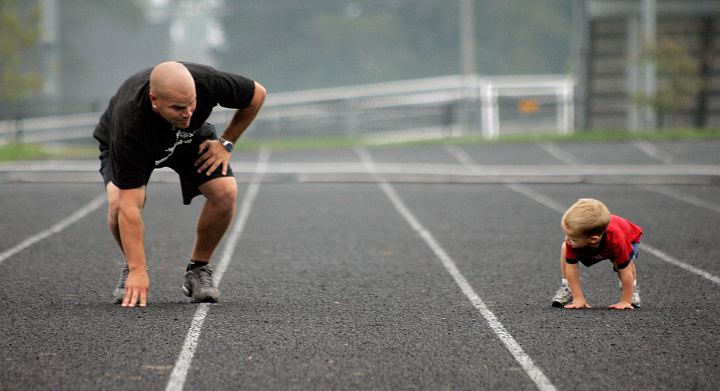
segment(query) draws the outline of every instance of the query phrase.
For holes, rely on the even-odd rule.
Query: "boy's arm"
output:
[[[631,303],[632,299],[634,278],[631,267],[627,266],[627,267],[618,270],[618,274],[622,285],[621,297],[619,302],[608,307],[616,310],[617,309],[634,309]]]
[[[591,306],[587,303],[581,288],[579,272],[579,264],[569,264],[565,263],[565,275],[568,282],[569,287],[572,293],[573,301],[569,304],[564,307],[565,308],[575,309],[580,308],[591,308]]]

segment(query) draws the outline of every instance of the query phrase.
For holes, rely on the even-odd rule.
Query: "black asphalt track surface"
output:
[[[222,301],[210,305],[183,385],[186,390],[369,389],[535,389],[539,388],[444,267],[436,254],[398,211],[376,181],[322,181],[302,183],[289,178],[261,182],[247,220],[219,286]],[[565,207],[583,196],[602,199],[613,212],[628,218],[645,228],[643,243],[708,275],[704,277],[642,250],[636,264],[643,307],[630,311],[607,310],[619,297],[617,278],[608,262],[581,269],[583,288],[593,309],[571,310],[552,308],[549,301],[559,285],[560,212],[504,183],[393,182],[389,184],[410,212],[436,240],[490,311],[554,388],[562,390],[651,389],[720,389],[720,180],[708,183],[635,185],[623,183],[526,183],[520,185]],[[150,182],[144,217],[151,290],[149,307],[125,308],[111,304],[111,295],[123,260],[107,229],[104,204],[58,232],[53,233],[0,260],[0,316],[4,336],[0,340],[0,390],[54,389],[59,390],[166,389],[198,307],[182,294],[181,283],[194,236],[194,224],[203,202],[200,198],[184,208],[177,183]],[[0,255],[73,214],[104,192],[98,173],[96,183],[64,181],[61,174],[52,181],[0,180]],[[457,145],[477,165],[563,165],[545,146],[535,144]],[[658,158],[643,153],[635,143],[554,144],[586,165],[663,165]],[[377,163],[461,165],[456,156],[443,146],[367,147],[368,155]],[[675,164],[720,165],[720,141],[692,142],[652,142],[662,156]],[[361,156],[352,149],[270,151],[268,163],[326,164],[361,163]],[[238,205],[250,186],[250,175],[240,174]],[[255,164],[260,153],[238,153],[237,163]]]

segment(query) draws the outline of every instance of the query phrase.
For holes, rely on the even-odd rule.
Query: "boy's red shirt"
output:
[[[577,263],[580,259],[585,264],[593,264],[606,259],[611,260],[614,264],[619,265],[626,263],[628,261],[633,249],[632,244],[639,243],[643,232],[642,228],[622,217],[615,215],[611,215],[608,227],[598,248],[594,248],[587,246],[580,248],[576,248],[566,245],[566,262],[571,263]]]

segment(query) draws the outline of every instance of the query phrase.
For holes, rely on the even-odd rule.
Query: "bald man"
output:
[[[144,226],[142,214],[146,198],[146,188],[152,171],[159,167],[169,167],[179,174],[184,205],[188,205],[195,196],[203,195],[205,202],[197,222],[195,241],[184,278],[183,291],[196,302],[217,302],[220,293],[213,284],[210,262],[213,252],[229,226],[236,209],[237,186],[229,163],[234,143],[253,121],[265,99],[266,90],[258,83],[239,75],[220,71],[208,66],[190,63],[166,62],[134,74],[122,84],[102,116],[94,132],[94,137],[99,143],[101,170],[108,198],[108,226],[126,261],[114,294],[114,302],[125,307],[147,306],[149,281],[144,243]],[[220,137],[207,119],[216,105],[237,110]]]

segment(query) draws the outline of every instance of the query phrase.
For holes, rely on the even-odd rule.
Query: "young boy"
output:
[[[552,306],[568,308],[592,308],[587,302],[581,288],[578,261],[588,267],[606,259],[612,262],[614,271],[618,273],[621,289],[621,297],[619,302],[608,307],[614,309],[632,309],[641,305],[636,280],[635,260],[638,254],[638,247],[643,229],[620,216],[612,215],[603,203],[594,199],[580,199],[565,212],[561,222],[561,228],[565,235],[561,248],[561,261],[562,285],[552,300]]]

